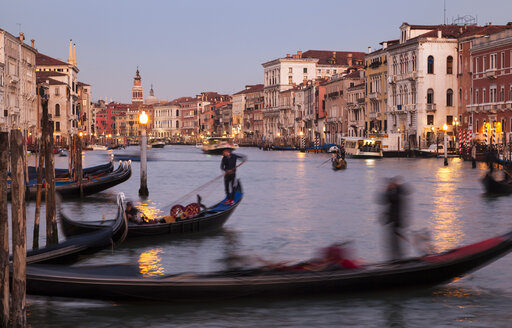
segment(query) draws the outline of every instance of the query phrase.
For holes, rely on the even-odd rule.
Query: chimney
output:
[[[76,44],[74,44],[73,47],[73,65],[76,66],[77,66],[76,51]]]
[[[297,51],[297,54],[298,58],[302,58],[302,51]]]
[[[437,38],[442,38],[442,32],[443,31],[439,30],[437,32]]]
[[[290,54],[286,54],[286,58],[291,58]]]
[[[386,41],[384,42],[382,42],[382,49],[386,49],[388,45],[388,42]]]
[[[73,48],[72,39],[70,39],[69,44],[69,49],[68,62],[69,64],[73,64]]]
[[[368,53],[371,53],[372,51],[372,47],[370,46],[368,46]]]
[[[24,33],[22,32],[19,33],[19,38],[22,43],[23,43],[23,42],[25,38]]]
[[[352,53],[349,53],[347,56],[347,62],[348,66],[352,66]]]
[[[332,53],[332,57],[335,58],[336,58],[336,51],[333,51]]]
[[[35,48],[35,40],[33,39],[31,39],[31,47],[34,48]]]

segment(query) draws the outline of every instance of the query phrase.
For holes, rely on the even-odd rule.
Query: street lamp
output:
[[[140,172],[140,176],[141,180],[140,183],[139,196],[143,196],[148,197],[149,193],[147,186],[147,158],[146,154],[147,150],[147,141],[146,128],[148,121],[148,115],[143,110],[139,117],[139,122],[142,126],[140,148],[141,146],[141,157],[140,164],[141,162]]]
[[[447,127],[448,129],[446,122],[443,126],[444,136],[444,166],[446,166],[448,165],[447,156]]]

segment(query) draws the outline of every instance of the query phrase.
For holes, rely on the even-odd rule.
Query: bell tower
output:
[[[141,76],[140,76],[138,67],[137,66],[136,76],[135,74],[132,90],[132,104],[143,104],[143,89],[141,85]]]

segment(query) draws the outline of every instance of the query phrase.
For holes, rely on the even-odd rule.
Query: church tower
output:
[[[143,89],[141,85],[141,76],[140,76],[138,68],[137,67],[136,76],[135,74],[132,90],[132,104],[143,104]]]

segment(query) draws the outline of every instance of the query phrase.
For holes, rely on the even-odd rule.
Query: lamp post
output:
[[[147,143],[146,128],[148,121],[148,115],[143,110],[139,117],[139,122],[142,126],[141,137],[140,148],[141,146],[140,173],[140,179],[141,177],[140,183],[139,196],[148,197],[149,193],[147,186],[147,158],[146,154],[147,150]]]
[[[443,126],[444,136],[444,166],[446,166],[448,165],[447,156],[447,146],[448,142],[447,137],[447,125],[446,122]]]

